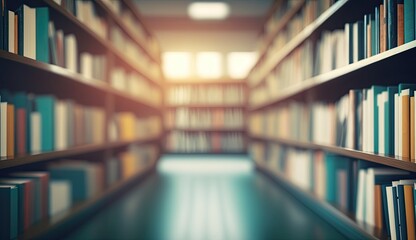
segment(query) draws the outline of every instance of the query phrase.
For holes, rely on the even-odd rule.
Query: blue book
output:
[[[404,0],[404,42],[407,43],[411,41],[415,40],[415,1],[413,0]]]
[[[394,95],[399,92],[398,91],[398,87],[392,86],[388,86],[390,87],[387,87],[388,100],[385,104],[385,122],[388,127],[384,129],[385,135],[385,151],[386,155],[394,155],[394,148],[395,144],[394,141],[395,131],[395,127],[394,106],[395,108],[394,99]]]
[[[54,138],[55,134],[54,129],[55,107],[55,98],[50,95],[39,96],[35,97],[35,103],[36,111],[40,112],[41,118],[41,151],[53,151],[55,147],[54,146],[55,141]]]
[[[402,185],[398,185],[396,189],[397,193],[398,202],[399,222],[399,228],[401,239],[407,239],[407,235],[406,216],[405,204],[404,191],[404,186]]]
[[[329,153],[325,153],[326,176],[326,199],[328,202],[335,203],[337,198],[337,181],[336,166],[337,156],[334,154]]]
[[[365,26],[363,21],[360,20],[356,22],[357,26],[357,33],[358,47],[357,45],[358,60],[360,60],[364,59],[366,55],[365,52],[366,51],[365,46],[366,45],[364,32],[365,30]]]
[[[382,184],[381,186],[382,198],[383,216],[383,225],[385,230],[386,228],[388,235],[389,237],[390,235],[390,230],[389,219],[388,210],[387,197],[386,188],[387,186],[391,186],[391,184]]]
[[[387,19],[387,50],[397,47],[397,0],[387,0],[387,13],[386,11]]]
[[[16,239],[18,234],[18,188],[13,185],[0,185],[0,213],[1,211],[0,218],[0,239]]]
[[[48,35],[49,15],[49,11],[48,7],[38,7],[40,8],[36,8],[36,60],[38,60],[46,63],[50,63],[49,56],[49,47],[48,40],[49,42]]]
[[[88,181],[88,173],[87,169],[82,167],[76,166],[54,166],[49,169],[51,179],[58,180],[65,180],[70,182],[72,187],[72,193],[71,191],[72,198],[72,202],[75,203],[86,200],[89,196],[88,187],[89,182]]]

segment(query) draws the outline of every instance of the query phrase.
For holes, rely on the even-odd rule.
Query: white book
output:
[[[391,178],[391,180],[400,176],[408,175],[409,173],[401,170],[388,168],[370,168],[368,169],[367,170],[366,181],[365,200],[366,204],[365,209],[365,216],[366,214],[365,222],[371,226],[375,226],[375,214],[374,203],[375,201],[374,196],[374,192],[375,180],[376,176],[382,176],[386,178]]]
[[[359,42],[358,35],[358,22],[357,22],[353,24],[353,55],[353,62],[357,62],[358,60],[358,40]]]
[[[89,80],[93,78],[93,58],[91,54],[86,52],[84,52],[80,54],[80,72],[85,78]]]
[[[401,99],[402,93],[399,93],[398,96],[398,156],[402,157],[403,156],[402,139],[403,134],[402,119],[403,110],[402,107],[402,97]]]
[[[72,186],[70,182],[71,181],[61,180],[53,180],[53,179],[49,181],[49,216],[53,216],[64,211],[69,209],[72,205]]]
[[[9,52],[14,53],[16,53],[15,42],[15,31],[17,31],[17,29],[15,29],[15,13],[12,11],[8,11],[8,42]]]
[[[1,142],[0,151],[0,156],[2,157],[6,157],[7,155],[7,103],[5,102],[1,102],[0,105],[0,144]]]
[[[344,48],[344,60],[345,65],[347,65],[349,64],[350,54],[350,48],[353,46],[350,46],[350,39],[353,37],[350,34],[351,29],[350,31],[351,25],[348,23],[346,23],[344,27],[344,46],[341,47]]]
[[[368,151],[372,152],[376,152],[373,150],[375,149],[374,142],[374,134],[375,136],[374,129],[374,118],[375,120],[374,113],[374,107],[376,103],[374,101],[374,94],[375,94],[372,88],[368,90],[368,97],[367,99],[369,100],[368,109],[367,109],[369,114],[368,117],[368,123],[367,121],[366,126],[368,129],[367,135],[368,147]]]
[[[42,137],[41,134],[41,114],[38,112],[32,112],[30,117],[31,121],[31,137],[30,141],[31,145],[31,149],[32,153],[37,153],[41,152],[41,146],[42,148],[41,141]]]
[[[69,34],[64,37],[65,66],[67,69],[73,72],[77,72],[77,59],[78,57],[77,40],[74,34]]]
[[[359,170],[358,179],[357,200],[356,201],[356,219],[361,222],[364,222],[365,218],[365,204],[366,180],[367,172],[365,169],[361,169]]]
[[[26,5],[23,5],[23,29],[24,27],[23,34],[24,38],[23,41],[23,54],[24,56],[32,59],[36,59],[36,10],[35,8],[31,8]]]
[[[387,186],[386,189],[387,206],[388,212],[388,217],[390,230],[390,234],[391,240],[396,240],[397,231],[396,230],[395,219],[394,206],[394,202],[395,196],[393,196],[393,191],[392,186]]]
[[[399,156],[399,125],[400,127],[399,120],[399,99],[400,99],[398,94],[397,92],[394,96],[394,106],[395,104],[394,111],[394,130],[395,134],[394,139],[395,144],[394,153],[395,156]]]
[[[65,101],[57,101],[55,105],[55,146],[56,150],[60,150],[65,149],[68,147],[68,112],[67,105]]]

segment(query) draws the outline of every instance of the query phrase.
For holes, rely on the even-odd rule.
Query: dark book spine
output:
[[[360,21],[357,22],[358,32],[357,30],[358,36],[358,60],[361,60],[365,58],[365,43],[364,26],[364,22],[360,20]]]
[[[369,15],[365,14],[367,15],[364,15],[363,28],[363,39],[364,45],[363,54],[363,58],[365,58],[369,57],[368,54],[368,30],[369,18],[368,20]]]
[[[18,54],[22,56],[24,55],[24,18],[23,9],[23,5],[21,5],[17,10],[16,14],[18,15],[18,42]]]
[[[380,53],[380,6],[376,6],[374,16],[375,20],[374,18],[374,44],[375,42],[374,46],[373,53],[375,55]]]
[[[397,0],[387,0],[387,50],[397,47]]]
[[[404,42],[407,43],[411,41],[415,40],[415,1],[413,0],[404,0]]]
[[[399,222],[399,230],[401,239],[407,239],[407,235],[406,216],[405,204],[404,193],[404,187],[403,185],[399,185],[397,188],[398,200],[398,210],[399,216],[398,214]]]

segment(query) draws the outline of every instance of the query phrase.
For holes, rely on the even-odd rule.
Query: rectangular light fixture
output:
[[[188,14],[192,19],[199,20],[221,20],[227,18],[230,12],[229,7],[229,5],[223,2],[194,2],[188,5]]]

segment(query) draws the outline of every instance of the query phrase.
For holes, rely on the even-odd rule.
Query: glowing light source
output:
[[[211,19],[211,20],[215,19],[219,20],[224,19],[228,17],[230,11],[229,9],[229,5],[223,2],[195,2],[188,5],[188,14],[192,19],[199,20],[207,20]]]
[[[180,79],[189,78],[191,75],[191,54],[187,52],[165,52],[163,55],[163,68],[164,74],[167,78],[176,79]]]
[[[255,52],[232,52],[228,54],[227,59],[228,75],[232,78],[241,79],[246,77],[253,66],[257,59],[257,53]]]
[[[198,77],[205,78],[209,78],[213,79],[218,78],[222,76],[222,55],[218,52],[199,52],[196,56],[196,72]]]

